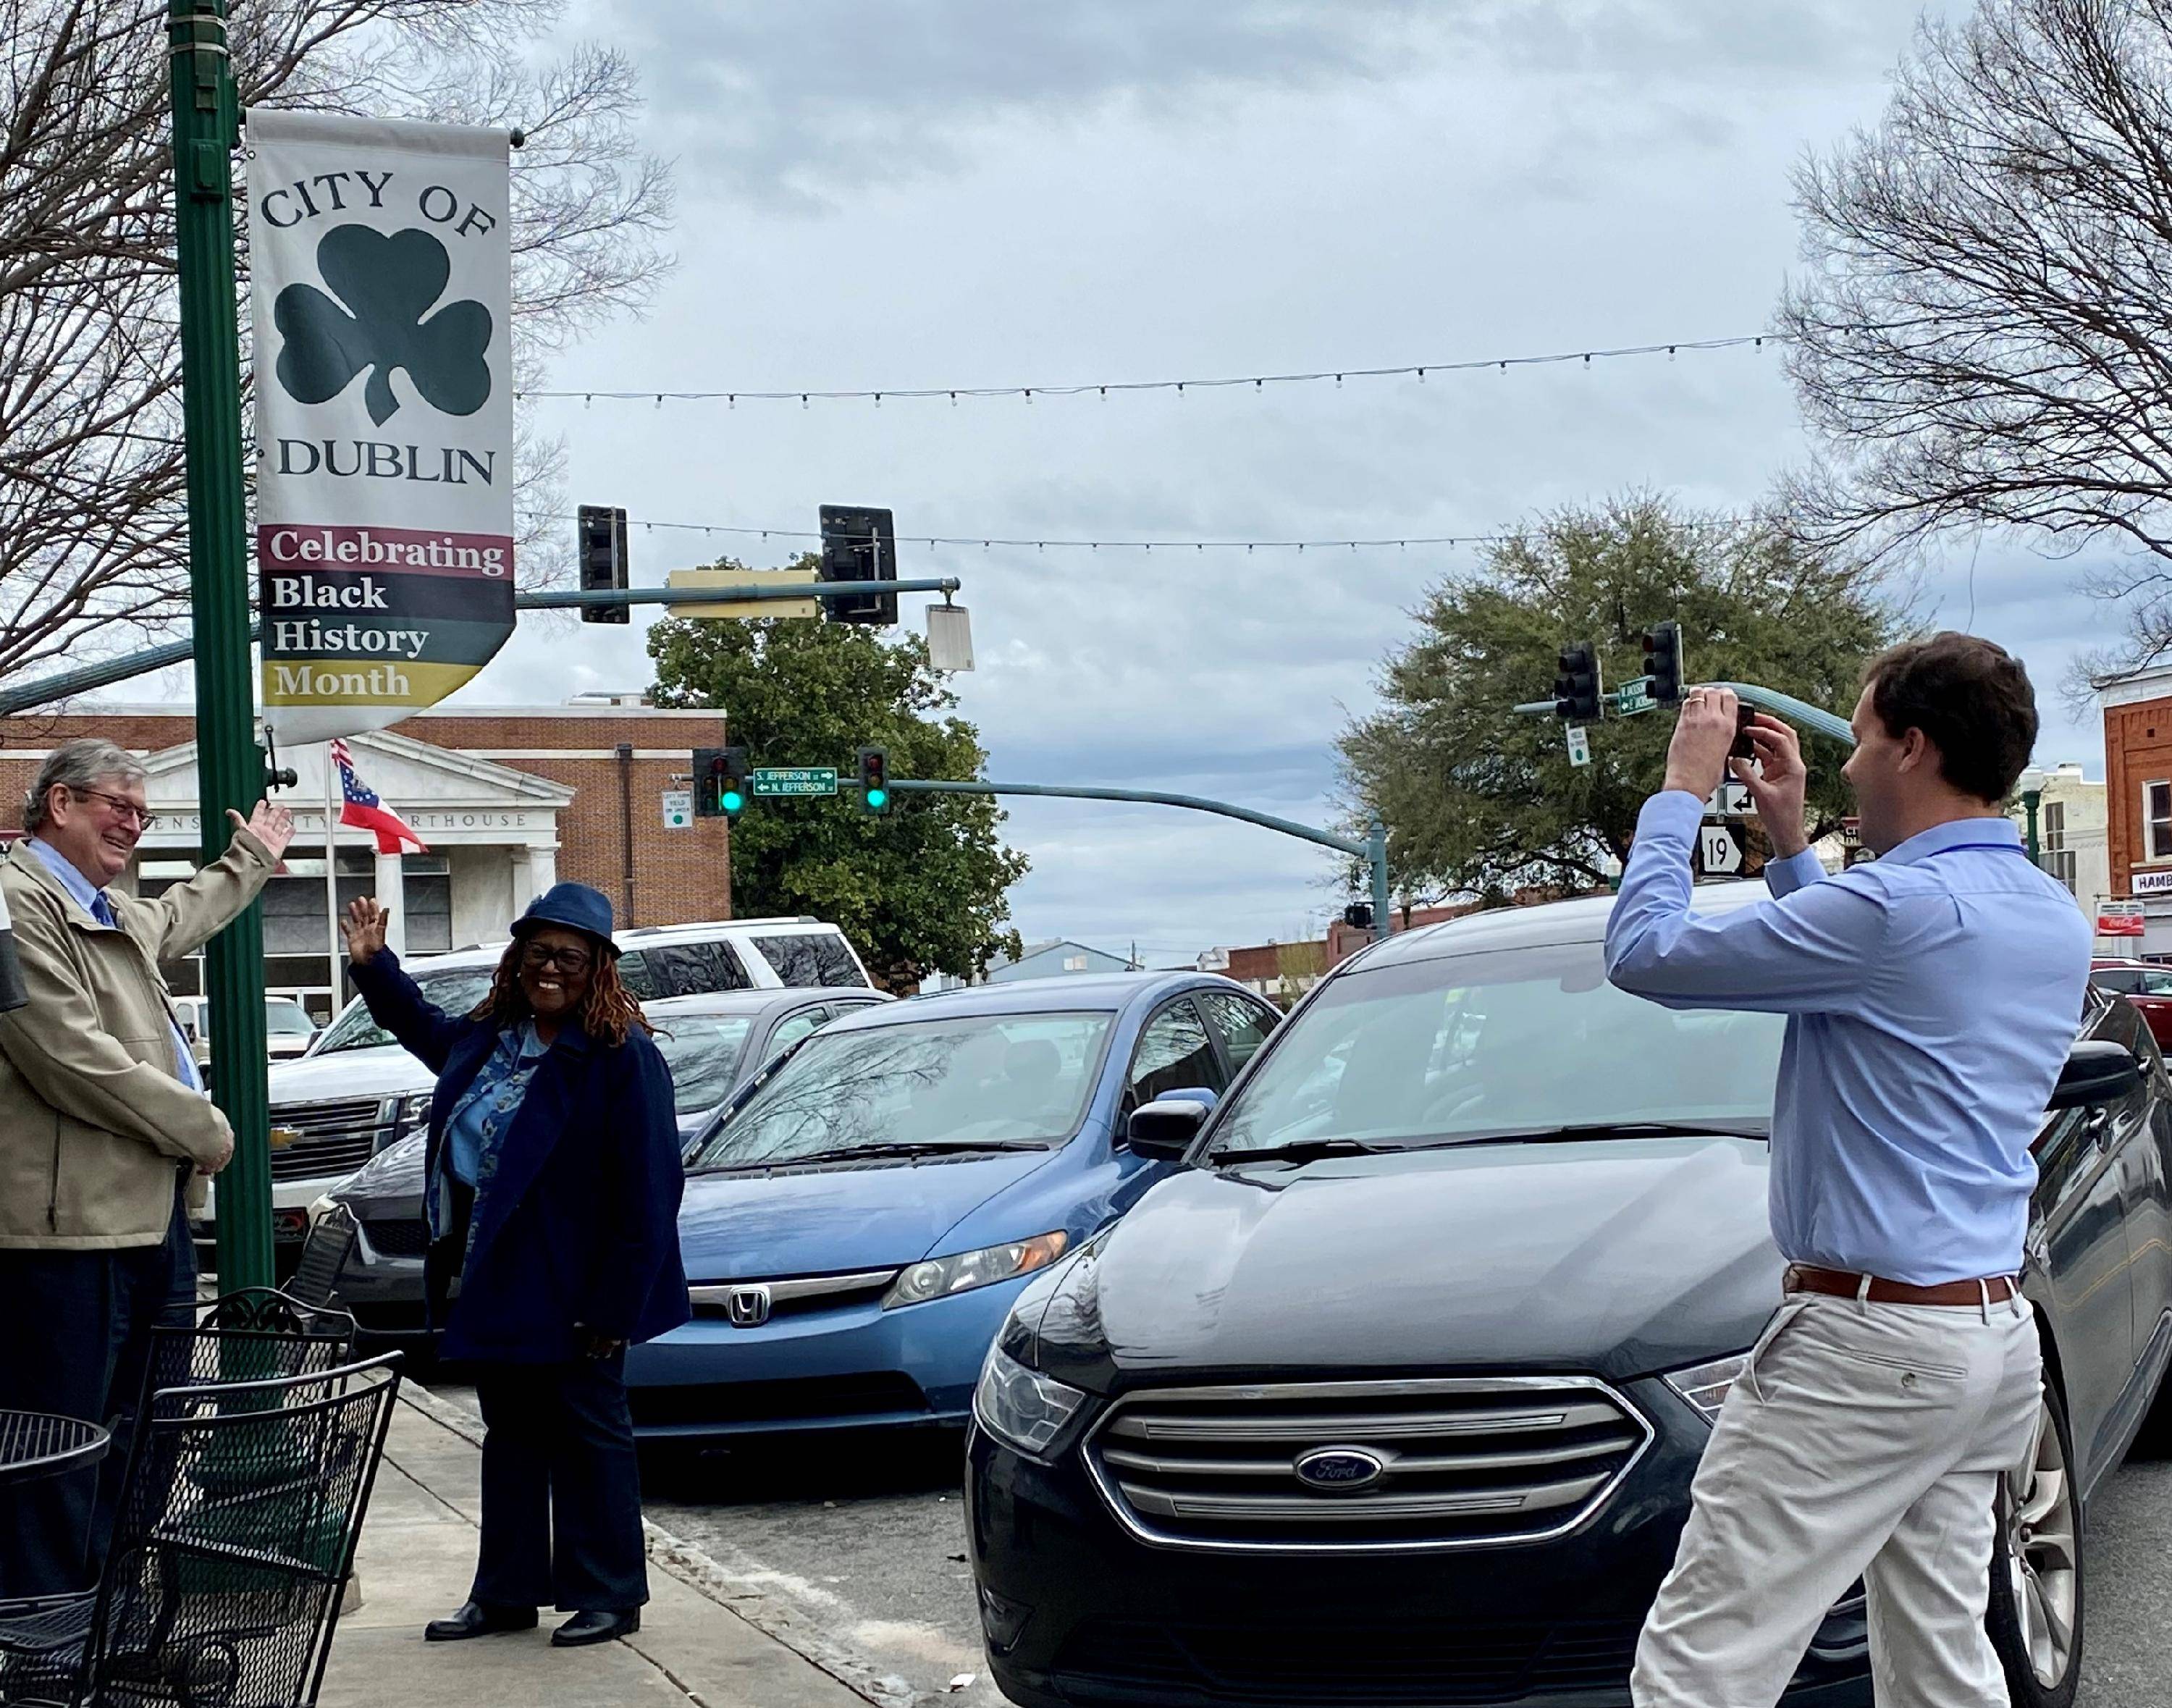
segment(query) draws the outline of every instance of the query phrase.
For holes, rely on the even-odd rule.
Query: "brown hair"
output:
[[[634,1026],[654,1033],[636,998],[618,977],[616,953],[608,948],[599,949],[591,937],[589,942],[594,959],[589,987],[577,1015],[583,1029],[592,1039],[613,1047],[624,1045]],[[519,982],[519,969],[527,939],[519,936],[508,946],[495,971],[488,994],[470,1013],[470,1018],[491,1019],[501,1026],[513,1024],[530,1018],[533,1011]]]
[[[1987,803],[1997,803],[2008,797],[2033,751],[2040,724],[2033,688],[2021,663],[1992,642],[1953,631],[1893,647],[1872,661],[1865,674],[1873,709],[1890,736],[1901,739],[1910,728],[1919,729],[1938,751],[1940,775],[1952,787]]]

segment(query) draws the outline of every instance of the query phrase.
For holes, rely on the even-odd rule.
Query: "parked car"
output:
[[[300,1060],[274,1066],[270,1082],[275,1238],[282,1265],[293,1262],[308,1231],[308,1206],[379,1152],[424,1127],[433,1077],[380,1029],[358,997],[345,1007]],[[628,929],[616,933],[621,979],[641,1001],[733,991],[791,988],[869,988],[867,973],[839,928],[810,918],[766,918]],[[501,943],[416,959],[406,969],[433,1002],[450,1012],[465,1012],[482,999],[505,945]],[[208,1263],[215,1227],[214,1194],[194,1227],[201,1259]]]
[[[1133,1114],[1131,1153],[1184,1161],[1112,1227],[1023,1287],[981,1376],[967,1458],[968,1535],[995,1683],[1027,1708],[1125,1704],[1624,1703],[1636,1637],[1686,1518],[1691,1479],[1723,1398],[1782,1292],[1766,1215],[1767,1136],[1783,1023],[1777,1015],[1662,1009],[1606,984],[1601,948],[1609,898],[1479,915],[1372,946],[1312,991],[1211,1116],[1165,1102]],[[2134,1010],[2092,991],[2075,1054],[2040,1131],[2024,1286],[2044,1336],[2047,1381],[2040,1446],[2003,1486],[1991,1620],[2021,1708],[2065,1704],[2080,1661],[2085,1507],[2149,1411],[2172,1350],[2172,1080]],[[1823,1620],[1786,1700],[1806,1708],[1869,1702],[1864,1604],[1858,1585]],[[1740,905],[1757,890],[1699,886],[1701,912]]]
[[[836,1426],[962,1426],[987,1347],[1025,1279],[1119,1217],[1167,1167],[1132,1150],[1121,1137],[1135,1108],[1174,1096],[1209,1104],[1277,1023],[1275,1011],[1240,986],[1220,978],[1180,973],[1073,976],[999,984],[919,998],[841,1018],[751,1082],[691,1159],[680,1226],[694,1320],[627,1355],[626,1378],[636,1433],[654,1442]]]
[[[2103,959],[2093,962],[2091,981],[2100,989],[2125,996],[2140,1010],[2161,1049],[2172,1048],[2172,967],[2136,960]]]
[[[270,996],[265,1000],[268,1057],[274,1063],[298,1059],[308,1051],[319,1028],[301,1003],[290,996]],[[174,998],[174,1007],[180,1028],[200,1069],[207,1070],[211,1061],[207,997],[198,996]]]
[[[842,989],[745,991],[666,999],[643,1005],[673,1077],[675,1108],[683,1140],[690,1149],[713,1125],[730,1096],[763,1066],[838,1017],[893,1000],[881,992]],[[420,1336],[425,1329],[422,1260],[427,1244],[423,1205],[424,1131],[418,1131],[382,1152],[317,1203],[346,1205],[359,1222],[359,1236],[336,1283],[340,1299],[365,1331],[386,1340]]]

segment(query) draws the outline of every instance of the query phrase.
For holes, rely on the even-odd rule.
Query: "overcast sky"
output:
[[[1760,331],[1796,255],[1790,167],[1877,115],[1913,18],[1888,0],[592,0],[568,17],[566,37],[618,40],[642,67],[650,147],[677,159],[679,269],[646,321],[622,323],[560,358],[551,383],[568,388],[829,388],[1094,382],[1450,360]],[[1075,537],[1321,538],[1483,533],[1544,508],[1643,487],[1707,507],[1753,503],[1804,448],[1777,358],[1769,348],[1552,368],[1237,391],[1019,400],[538,405],[540,422],[568,436],[572,500],[625,506],[637,582],[731,550],[759,566],[782,561],[792,543],[641,530],[639,518],[811,529],[822,502],[889,505],[902,533]],[[1040,553],[978,547],[906,552],[905,573],[962,576],[981,667],[955,681],[999,780],[1071,780],[1206,792],[1316,823],[1331,815],[1335,733],[1372,701],[1374,674],[1431,578],[1476,561],[1472,551]],[[1168,961],[1315,929],[1335,898],[1328,856],[1245,826],[1160,809],[1031,802],[1014,806],[1007,835],[1035,863],[1013,900],[1019,929]],[[2039,760],[2101,765],[2100,735],[2060,702],[2059,676],[2105,620],[2071,585],[2078,568],[1988,537],[1933,574],[1927,607],[2017,648],[2038,679],[2048,722]],[[524,636],[463,697],[503,703],[650,681],[636,624]]]

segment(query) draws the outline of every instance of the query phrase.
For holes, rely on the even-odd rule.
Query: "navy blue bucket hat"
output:
[[[608,897],[592,887],[575,882],[560,882],[535,899],[511,928],[516,940],[546,925],[562,926],[581,932],[598,943],[616,959],[621,951],[612,939],[613,914]]]

